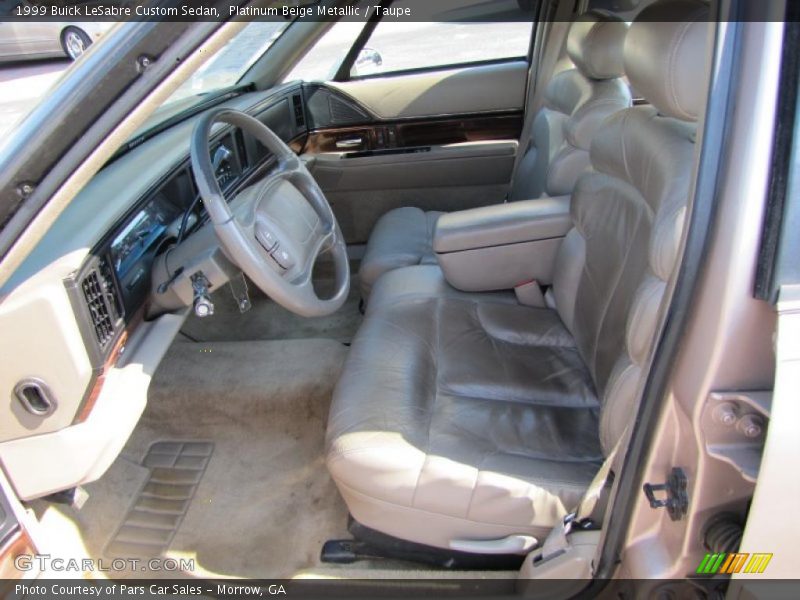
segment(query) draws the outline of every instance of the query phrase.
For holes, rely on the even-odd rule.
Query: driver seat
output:
[[[705,104],[707,5],[699,0],[669,0],[649,5],[631,26],[625,46],[625,63],[632,85],[653,104],[619,111],[604,122],[589,150],[594,171],[581,176],[570,204],[573,226],[561,244],[552,291],[554,309],[521,306],[511,293],[463,293],[448,286],[437,266],[416,266],[393,270],[379,279],[334,393],[327,431],[327,466],[354,519],[366,527],[403,540],[445,549],[487,553],[508,539],[529,540],[515,548],[525,554],[576,506],[592,479],[632,418],[637,390],[655,333],[661,302],[679,256],[694,162],[696,121]]]

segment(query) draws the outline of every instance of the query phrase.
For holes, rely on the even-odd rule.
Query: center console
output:
[[[463,291],[475,292],[516,288],[534,280],[543,285],[552,283],[553,268],[557,252],[563,238],[572,226],[569,210],[570,196],[512,202],[445,214],[438,219],[434,234],[433,247],[445,277],[452,286]]]

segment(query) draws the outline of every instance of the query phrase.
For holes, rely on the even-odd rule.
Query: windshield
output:
[[[205,96],[235,85],[256,60],[267,50],[289,25],[288,21],[280,22],[252,22],[223,47],[168,98],[156,111],[147,124],[147,129],[155,126],[171,116],[189,108]]]

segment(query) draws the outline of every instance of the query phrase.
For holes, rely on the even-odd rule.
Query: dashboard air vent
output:
[[[101,350],[105,348],[115,336],[117,322],[120,316],[120,307],[113,280],[104,262],[102,260],[99,265],[87,273],[81,282],[82,294],[88,308],[89,316],[94,333]]]
[[[293,107],[296,124],[297,128],[301,129],[305,128],[305,119],[301,95],[297,94],[293,96]]]

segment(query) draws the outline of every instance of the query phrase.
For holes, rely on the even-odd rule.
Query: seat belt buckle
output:
[[[565,536],[569,534],[572,531],[573,527],[577,522],[576,520],[577,516],[577,512],[573,512],[564,516],[562,520],[562,531]]]
[[[573,512],[564,516],[560,525],[553,527],[546,539],[542,547],[542,553],[533,560],[537,563],[547,561],[566,552],[570,546],[568,536],[572,529],[577,514]]]
[[[536,278],[518,283],[514,288],[515,295],[519,304],[532,307],[541,308],[545,307],[546,303],[540,287]]]
[[[581,530],[590,530],[596,528],[596,524],[591,517],[580,517],[577,511],[564,516],[563,527],[566,535],[576,529]]]

